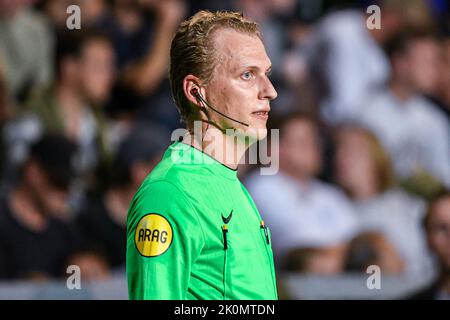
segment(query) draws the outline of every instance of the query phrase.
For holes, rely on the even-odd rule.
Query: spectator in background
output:
[[[60,276],[65,259],[77,248],[78,238],[73,229],[65,222],[70,214],[68,206],[68,190],[75,171],[72,162],[76,150],[76,146],[64,137],[59,135],[46,135],[31,147],[31,155],[22,168],[20,178],[11,190],[2,195],[0,203],[0,272],[0,279],[16,279],[20,278],[43,279]]]
[[[423,68],[428,68],[422,60],[427,58],[423,51],[431,50],[436,45],[434,38],[420,32],[407,33],[399,35],[385,46],[392,65],[392,75],[388,87],[362,101],[365,107],[358,117],[357,122],[373,131],[386,149],[390,155],[396,176],[407,185],[409,190],[415,190],[420,194],[428,196],[432,195],[435,189],[439,189],[439,183],[450,187],[450,125],[445,116],[437,107],[419,94],[425,88],[427,81],[435,82],[435,72],[423,70]],[[423,75],[429,75],[429,79],[423,79]]]
[[[66,266],[73,265],[80,267],[81,280],[80,278],[81,283],[87,283],[98,282],[102,281],[109,280],[111,276],[111,270],[106,258],[100,253],[94,249],[84,248],[76,251],[70,255],[65,264]]]
[[[450,63],[450,30],[447,35],[441,42],[441,61],[439,66],[437,90],[427,96],[446,114],[447,121],[450,122]]]
[[[363,230],[357,236],[353,238],[348,247],[345,265],[345,273],[362,273],[366,272],[370,266],[375,266],[379,267],[383,275],[392,275],[397,276],[403,274],[405,268],[405,264],[392,244],[384,235],[377,231]]]
[[[114,62],[114,53],[110,42],[107,37],[100,33],[90,30],[67,31],[59,36],[56,58],[57,79],[53,86],[43,93],[32,97],[27,106],[27,111],[8,125],[4,134],[10,151],[9,163],[13,166],[21,162],[26,155],[27,145],[35,140],[45,132],[57,132],[62,134],[79,145],[78,160],[78,167],[87,179],[101,157],[106,157],[107,150],[105,145],[104,128],[105,122],[101,108],[109,97],[115,75]]]
[[[450,123],[450,101],[449,97],[450,79],[450,39],[449,35],[442,37],[435,37],[431,35],[423,35],[421,41],[416,41],[415,48],[411,54],[415,55],[412,71],[412,81],[417,89],[418,93],[423,95],[427,99],[445,115],[448,123]]]
[[[4,0],[0,0],[0,60],[4,64],[6,81],[12,97],[19,102],[24,102],[31,92],[47,85],[51,82],[53,74],[52,60],[53,56],[53,37],[45,17],[36,12],[28,9],[33,0],[20,0],[14,1]]]
[[[0,128],[2,128],[5,123],[13,116],[12,107],[13,109],[13,102],[9,93],[8,87],[4,75],[4,68],[0,59]]]
[[[450,193],[447,192],[435,199],[430,205],[426,216],[424,220],[424,225],[427,235],[429,246],[436,256],[438,260],[440,268],[440,272],[436,280],[429,286],[411,295],[408,299],[415,300],[450,300]]]
[[[161,1],[149,0],[145,1],[131,0],[113,0],[112,5],[112,15],[101,24],[102,28],[108,33],[113,40],[119,72],[118,82],[115,86],[113,100],[116,96],[127,95],[132,99],[138,102],[139,110],[139,118],[159,123],[171,130],[179,127],[178,115],[170,98],[170,87],[167,77],[168,73],[169,51],[171,40],[178,24],[185,15],[187,10],[183,0],[173,0]],[[120,106],[120,108],[127,108],[127,106]]]
[[[321,7],[322,3],[314,4],[291,0],[241,0],[233,1],[235,10],[241,11],[247,16],[259,23],[265,36],[268,54],[273,61],[271,79],[277,89],[278,95],[277,99],[273,102],[272,113],[276,115],[280,115],[291,112],[298,106],[300,101],[302,106],[308,106],[308,111],[316,110],[316,95],[313,78],[310,72],[307,58],[309,53],[312,29],[299,22],[302,18],[303,22],[307,19],[308,11],[304,8],[309,7],[309,15]]]
[[[0,132],[2,132],[4,127],[8,120],[10,120],[13,115],[12,112],[12,105],[13,103],[10,97],[6,82],[3,75],[3,67],[0,60]],[[0,138],[0,180],[3,176],[3,171],[4,159],[6,158],[5,145],[4,140]]]
[[[449,31],[445,40],[443,43],[444,55],[444,60],[445,62],[442,74],[441,75],[440,90],[440,94],[442,97],[443,101],[446,106],[446,112],[448,116],[448,119],[450,119],[450,90],[447,89],[450,88],[450,31]]]
[[[410,47],[409,54],[411,70],[410,71],[411,84],[416,92],[423,95],[435,95],[439,87],[440,76],[442,69],[442,58],[441,45],[438,40],[433,34],[426,31],[410,31],[413,35],[399,35],[399,37],[410,37],[413,39],[406,39],[406,44],[402,44]],[[402,55],[399,51],[395,52],[396,48],[391,48],[396,44],[388,43],[386,47],[388,56],[392,57],[394,53]],[[400,40],[397,36],[394,40]]]
[[[381,1],[382,29],[368,29],[366,25],[366,17],[363,12],[352,9],[333,12],[323,17],[316,26],[311,57],[311,64],[317,68],[317,72],[322,80],[322,90],[324,94],[321,104],[321,112],[325,121],[332,124],[336,124],[353,118],[363,106],[359,102],[364,95],[381,86],[387,81],[390,72],[389,63],[382,49],[382,45],[405,24],[405,8],[397,1]]]
[[[264,35],[268,54],[273,61],[272,66],[273,70],[272,77],[279,79],[280,76],[279,71],[281,70],[280,66],[282,61],[283,51],[287,41],[287,35],[283,30],[285,26],[281,18],[285,18],[289,16],[295,8],[296,1],[292,0],[238,0],[233,2],[235,3],[234,9],[244,14],[248,18],[256,22],[261,26],[262,32]]]
[[[378,260],[373,264],[378,264],[383,272],[398,274],[404,272],[425,277],[431,273],[431,261],[426,245],[425,236],[421,228],[421,224],[425,211],[425,205],[422,200],[406,193],[394,185],[389,157],[373,134],[365,129],[356,126],[349,125],[341,127],[337,134],[335,160],[335,175],[336,181],[347,193],[353,202],[355,210],[358,214],[360,233],[378,233],[378,235],[369,235],[361,236],[360,242],[372,243]],[[355,246],[361,246],[356,241]],[[385,239],[380,239],[380,235]]]
[[[432,23],[429,8],[424,0],[411,0],[407,3],[403,0],[380,0],[368,2],[378,5],[381,9],[380,28],[369,28],[367,23],[369,15],[365,13],[367,5],[359,10],[351,9],[332,12],[325,16],[316,26],[311,63],[316,68],[322,83],[321,92],[325,94],[321,103],[321,112],[324,120],[331,124],[337,124],[351,120],[360,112],[364,112],[365,105],[360,102],[367,95],[378,88],[383,86],[389,78],[390,72],[389,62],[382,49],[386,43],[402,30],[414,27],[419,28],[429,27]]]
[[[107,182],[101,194],[92,194],[81,207],[75,223],[87,243],[87,247],[94,248],[106,257],[108,264],[115,269],[125,267],[126,239],[126,222],[128,209],[134,194],[144,179],[162,157],[162,153],[170,143],[167,139],[168,133],[157,127],[150,127],[146,125],[137,125],[125,140],[120,144],[111,169],[105,173]]]
[[[279,120],[271,127],[280,129],[279,153],[280,163],[280,170],[276,175],[262,176],[256,173],[249,177],[246,184],[263,218],[271,229],[275,260],[279,268],[287,267],[301,271],[307,271],[330,274],[342,271],[347,244],[357,232],[357,221],[351,204],[344,194],[337,188],[329,184],[322,182],[315,178],[321,170],[321,144],[318,126],[314,119],[303,114],[289,114]]]
[[[43,0],[36,3],[35,7],[47,17],[49,25],[50,25],[54,34],[61,30],[67,27],[67,20],[68,16],[67,11],[68,6],[70,6],[71,2],[76,2],[69,0]]]

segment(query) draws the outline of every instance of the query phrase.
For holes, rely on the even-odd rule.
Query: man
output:
[[[353,118],[364,106],[359,103],[362,96],[369,93],[372,89],[381,85],[387,80],[390,70],[387,58],[380,47],[394,35],[403,25],[406,19],[404,6],[395,3],[395,1],[378,1],[383,17],[383,28],[367,28],[367,17],[364,12],[350,9],[333,11],[323,17],[318,23],[314,33],[315,39],[311,54],[312,64],[316,66],[324,81],[322,91],[323,97],[320,108],[323,117],[329,124],[338,124]]]
[[[270,234],[249,194],[237,177],[238,162],[250,145],[267,135],[266,123],[270,109],[269,101],[276,98],[277,94],[268,77],[271,67],[257,25],[247,20],[237,13],[201,11],[181,24],[172,42],[170,60],[170,78],[173,95],[181,116],[186,123],[188,132],[168,148],[162,160],[145,180],[135,195],[129,209],[127,231],[127,269],[130,299],[277,299],[277,294]]]
[[[287,114],[274,123],[272,127],[280,130],[280,141],[279,145],[280,159],[280,170],[276,175],[264,176],[257,174],[251,175],[245,183],[263,215],[264,220],[270,224],[272,232],[276,266],[280,268],[308,272],[327,274],[341,273],[344,264],[345,252],[348,243],[357,233],[357,221],[355,213],[350,202],[341,190],[316,178],[322,170],[322,153],[319,126],[315,119],[308,114],[291,112]]]
[[[79,164],[84,175],[90,175],[97,164],[107,157],[105,120],[101,113],[101,106],[108,100],[114,79],[114,52],[110,40],[102,33],[96,30],[86,29],[78,31],[67,30],[59,35],[57,45],[55,66],[56,72],[56,82],[45,91],[36,93],[29,101],[27,105],[28,112],[16,118],[6,126],[4,134],[8,149],[8,160],[6,168],[6,175],[9,180],[14,180],[14,168],[23,161],[24,154],[29,145],[46,132],[56,132],[62,134],[79,145],[77,153]]]
[[[134,194],[149,172],[159,161],[169,142],[169,137],[166,131],[156,126],[151,126],[147,124],[138,125],[120,144],[112,162],[112,166],[105,169],[105,177],[101,191],[101,196],[95,193],[88,196],[81,206],[75,222],[89,246],[95,247],[104,254],[114,271],[125,269],[126,251],[126,224],[128,208]]]
[[[450,193],[448,192],[436,198],[431,204],[424,221],[426,231],[429,245],[435,254],[440,267],[440,273],[436,280],[428,287],[410,296],[409,299],[416,300],[450,300]]]
[[[433,51],[436,44],[432,35],[420,32],[407,32],[399,35],[385,45],[385,49],[390,60],[392,69],[392,74],[387,86],[360,103],[365,106],[355,121],[374,132],[377,137],[388,151],[392,160],[395,174],[401,181],[409,189],[425,196],[433,192],[434,186],[441,184],[448,188],[450,184],[450,124],[443,113],[432,103],[423,97],[420,93],[425,91],[427,86],[436,81],[433,58],[426,52]]]
[[[172,38],[179,24],[186,16],[186,1],[178,0],[154,1],[143,1],[113,0],[111,4],[111,12],[101,24],[114,41],[114,46],[117,57],[118,75],[119,80],[114,87],[112,100],[111,111],[117,113],[129,112],[131,100],[137,117],[155,122],[171,131],[179,127],[179,123],[176,109],[172,107],[172,100],[170,96],[170,86],[167,76],[167,67],[169,60],[169,51]],[[124,104],[116,103],[117,97],[125,96],[127,100]]]
[[[46,135],[32,146],[29,158],[23,166],[19,181],[0,197],[0,278],[11,279],[25,278],[32,279],[45,279],[60,276],[64,271],[64,263],[78,247],[79,240],[78,236],[69,225],[63,221],[69,209],[68,201],[69,187],[75,171],[72,161],[76,146],[61,135]]]
[[[54,70],[52,64],[54,44],[54,39],[50,28],[46,21],[46,17],[31,8],[34,1],[30,0],[18,1],[14,1],[0,0],[0,60],[4,65],[5,79],[11,94],[11,98],[20,103],[24,102],[34,90],[38,90],[48,85],[52,80],[52,75]]]

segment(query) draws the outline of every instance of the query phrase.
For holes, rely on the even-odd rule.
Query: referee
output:
[[[277,94],[269,79],[271,64],[264,47],[258,25],[246,19],[240,13],[200,11],[180,25],[172,42],[170,54],[170,78],[172,93],[182,119],[186,124],[187,132],[168,148],[161,161],[144,181],[132,200],[128,214],[127,231],[127,270],[129,294],[130,299],[277,299],[277,293],[270,234],[249,194],[237,177],[237,165],[249,146],[267,135],[266,124],[270,108],[269,103]]]

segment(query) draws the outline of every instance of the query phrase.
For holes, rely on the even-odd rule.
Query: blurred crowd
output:
[[[171,95],[167,74],[171,39],[179,23],[200,9],[242,11],[244,15],[260,24],[268,54],[273,64],[272,81],[279,94],[271,106],[270,128],[280,129],[280,170],[276,175],[262,176],[256,167],[242,166],[239,171],[240,178],[251,193],[262,216],[270,228],[277,270],[282,271],[328,275],[365,271],[369,265],[378,265],[385,274],[435,278],[425,293],[430,297],[450,298],[450,105],[450,3],[438,0],[356,0],[350,1],[302,0],[0,0],[0,280],[27,279],[41,281],[65,276],[67,265],[80,265],[84,281],[108,279],[114,272],[123,273],[125,267],[126,217],[129,204],[136,189],[160,159],[170,142],[171,132],[182,125]],[[381,8],[381,29],[368,29],[366,8],[374,3]],[[81,8],[81,30],[67,28],[68,7],[74,4]]]

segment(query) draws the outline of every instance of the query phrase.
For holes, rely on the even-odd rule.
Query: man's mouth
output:
[[[253,115],[261,119],[267,120],[268,118],[269,111],[255,111],[257,112],[252,112],[252,116]]]

